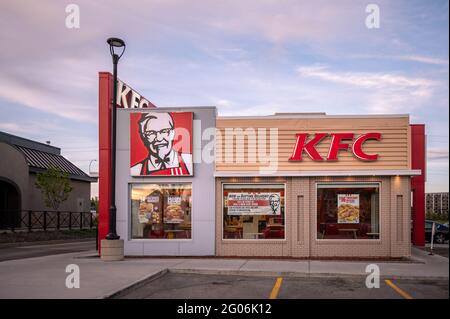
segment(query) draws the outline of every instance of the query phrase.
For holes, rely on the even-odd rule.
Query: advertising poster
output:
[[[185,222],[184,221],[184,212],[181,206],[181,202],[182,200],[181,196],[174,195],[171,195],[167,196],[167,203],[166,207],[164,211],[164,222],[167,223],[172,223],[172,224]]]
[[[153,204],[149,203],[145,202],[141,202],[139,206],[138,215],[139,223],[146,224],[144,223],[148,223],[151,218],[151,216],[153,209]]]
[[[131,176],[193,176],[192,150],[193,112],[137,112],[130,114],[130,172]]]
[[[227,199],[228,211],[228,215],[281,215],[280,203],[281,205],[281,197],[280,193],[229,193]]]
[[[355,224],[359,223],[360,210],[359,203],[359,194],[338,194],[337,212],[338,218],[338,224]]]

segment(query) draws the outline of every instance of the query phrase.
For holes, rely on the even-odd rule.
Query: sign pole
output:
[[[433,246],[434,242],[435,228],[435,222],[433,222],[432,226],[431,237],[430,242],[431,240],[430,251],[429,255],[433,255]]]

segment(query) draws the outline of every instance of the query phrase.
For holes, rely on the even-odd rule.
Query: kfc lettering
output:
[[[143,97],[138,93],[122,81],[118,80],[117,83],[117,92],[116,103],[117,107],[122,108],[147,108],[156,107],[156,106]]]
[[[353,144],[352,150],[354,155],[360,159],[362,160],[369,161],[373,161],[377,160],[378,156],[378,154],[372,154],[374,155],[367,154],[363,152],[362,147],[364,142],[370,139],[373,139],[379,141],[381,138],[381,133],[366,133],[368,134],[364,134],[357,138]]]
[[[353,144],[351,148],[353,154],[358,158],[364,161],[374,161],[378,159],[378,154],[368,154],[363,151],[363,145],[368,140],[375,140],[379,141],[381,138],[381,133],[373,132],[359,135],[354,141],[355,133],[316,133],[310,141],[306,142],[309,136],[309,133],[300,133],[296,134],[296,143],[292,155],[289,160],[294,161],[301,161],[304,150],[313,161],[323,161],[324,159],[314,147],[323,141],[325,137],[330,136],[331,140],[330,146],[326,160],[329,161],[334,161],[338,160],[338,155],[339,151],[348,151],[350,146],[350,142],[354,140]]]

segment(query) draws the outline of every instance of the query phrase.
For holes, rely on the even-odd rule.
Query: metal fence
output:
[[[94,218],[93,213],[89,212],[54,211],[36,211],[30,210],[26,211],[8,210],[0,210],[0,230],[21,231],[26,231],[41,230],[45,231],[49,230],[72,229],[90,229],[94,228]]]

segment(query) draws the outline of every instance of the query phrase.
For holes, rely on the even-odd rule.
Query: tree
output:
[[[70,180],[67,173],[64,172],[58,168],[54,167],[49,167],[46,171],[37,173],[35,185],[42,192],[46,206],[54,210],[58,210],[60,204],[67,200],[68,197],[73,188],[70,184]]]
[[[98,214],[98,203],[99,205],[98,197],[97,196],[93,197],[92,197],[90,202],[92,203],[90,205],[91,209],[95,209],[95,210]]]

